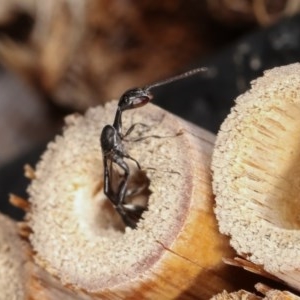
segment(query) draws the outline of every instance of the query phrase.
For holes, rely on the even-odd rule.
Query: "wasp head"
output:
[[[136,88],[128,90],[127,90],[121,97],[118,104],[119,109],[122,111],[139,107],[144,105],[148,103],[153,97],[149,90],[141,88]]]

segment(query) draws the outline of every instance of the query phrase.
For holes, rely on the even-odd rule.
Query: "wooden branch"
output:
[[[148,211],[144,212],[136,230],[125,228],[103,193],[103,176],[101,150],[99,144],[99,135],[104,125],[112,122],[117,103],[113,101],[104,107],[91,108],[85,116],[73,115],[67,118],[63,135],[56,138],[48,147],[36,168],[29,190],[30,211],[25,218],[33,232],[29,237],[35,260],[38,264],[66,285],[66,290],[85,291],[87,299],[110,299],[135,297],[135,299],[172,299],[180,296],[180,299],[207,299],[223,289],[231,290],[237,287],[238,279],[230,272],[234,269],[222,263],[223,256],[233,258],[234,254],[228,244],[227,238],[219,234],[213,210],[213,199],[211,189],[210,160],[214,139],[213,135],[151,104],[141,108],[124,113],[123,128],[128,128],[134,123],[142,122],[148,126],[137,126],[125,143],[129,154],[140,162],[143,170],[138,172],[134,164],[130,165],[133,176],[128,188],[143,187],[133,201],[141,201],[148,202]],[[51,291],[52,282],[37,274],[39,281]],[[131,140],[149,136],[137,142]],[[150,179],[150,187],[144,186]]]
[[[236,250],[238,254],[252,262],[250,270],[257,264],[257,272],[263,274],[262,269],[300,291],[300,239],[299,198],[300,190],[299,179],[300,169],[299,165],[300,133],[300,96],[299,92],[300,80],[300,65],[299,63],[267,71],[263,77],[256,80],[253,84],[252,89],[237,99],[237,103],[223,124],[217,138],[212,162],[213,176],[213,187],[216,198],[216,212],[221,232],[231,236],[231,244]]]

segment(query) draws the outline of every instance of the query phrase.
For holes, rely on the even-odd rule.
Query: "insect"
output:
[[[146,208],[137,205],[129,204],[125,202],[127,191],[127,186],[130,174],[130,169],[125,159],[131,160],[135,163],[137,168],[141,169],[139,162],[128,154],[125,149],[123,142],[124,138],[132,132],[136,124],[134,124],[127,130],[125,134],[122,133],[122,113],[127,110],[134,109],[145,105],[153,99],[153,95],[150,91],[154,88],[177,80],[182,79],[207,70],[206,68],[197,68],[171,78],[140,88],[135,88],[128,90],[120,97],[117,108],[113,124],[111,125],[105,125],[100,136],[100,142],[102,151],[104,171],[104,193],[108,198],[121,217],[126,226],[133,228],[136,228],[138,219]],[[123,170],[122,178],[118,185],[117,189],[113,188],[112,176],[111,172],[113,172],[112,164],[115,164]]]

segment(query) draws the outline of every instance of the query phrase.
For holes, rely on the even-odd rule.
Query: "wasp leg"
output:
[[[125,204],[125,199],[127,195],[127,185],[130,172],[129,168],[122,156],[116,154],[109,158],[104,157],[103,163],[104,167],[104,193],[109,199],[121,217],[126,226],[128,226],[132,228],[136,228],[136,225],[142,213],[145,209],[141,207],[134,205],[129,204]],[[108,165],[108,160],[118,165],[124,172],[123,178],[119,184],[117,192],[115,192],[111,185],[111,178],[110,174],[114,171]],[[125,157],[134,161],[139,169],[141,168],[137,160],[126,154]]]
[[[138,161],[129,155],[127,154],[125,154],[124,157],[129,159],[135,162],[139,170],[140,169],[141,171],[141,167]]]
[[[149,130],[150,126],[146,124],[142,123],[138,122],[140,123],[135,123],[132,125],[130,127],[122,137],[122,139],[126,140],[124,138],[128,136],[135,128],[135,127],[139,125],[144,127]]]
[[[131,211],[127,209],[124,206],[125,199],[127,191],[127,186],[128,180],[130,173],[129,168],[125,161],[120,157],[116,157],[115,156],[114,161],[119,167],[123,169],[124,173],[124,178],[119,185],[117,196],[116,200],[114,204],[117,211],[122,218],[124,223],[128,226],[132,228],[136,228],[137,222],[139,218],[138,216],[129,216],[131,215]]]
[[[109,168],[107,162],[107,158],[105,158],[103,159],[104,169],[104,194],[108,197],[110,201],[114,204],[116,203],[116,196],[111,186],[110,175]]]

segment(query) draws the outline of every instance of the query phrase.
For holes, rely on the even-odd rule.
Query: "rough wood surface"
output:
[[[258,272],[262,269],[300,291],[300,265],[299,178],[300,171],[299,164],[300,134],[299,126],[300,102],[300,63],[268,70],[264,76],[254,81],[251,90],[238,98],[235,106],[222,125],[217,138],[212,161],[213,179],[213,187],[216,198],[216,207],[215,211],[219,222],[220,231],[231,237],[231,244],[236,250],[238,254],[251,262],[251,270],[256,263]]]
[[[258,296],[244,290],[240,290],[238,291],[229,293],[226,291],[221,292],[223,293],[218,294],[211,298],[211,300],[261,300],[262,298]]]
[[[222,262],[223,257],[234,257],[225,237],[219,234],[213,210],[213,200],[211,188],[210,160],[214,139],[213,135],[166,112],[150,104],[144,107],[124,113],[123,128],[128,128],[132,123],[142,122],[150,127],[136,128],[129,138],[150,137],[137,142],[126,142],[127,149],[131,156],[138,160],[150,181],[150,194],[148,202],[148,211],[144,212],[136,230],[122,227],[118,217],[110,206],[102,191],[102,161],[99,143],[99,135],[102,128],[106,123],[111,123],[116,109],[116,101],[105,106],[91,109],[84,116],[74,115],[67,118],[63,136],[58,136],[49,146],[36,168],[32,183],[29,189],[31,209],[26,218],[33,232],[30,236],[35,261],[71,289],[84,290],[91,298],[112,299],[126,298],[145,299],[207,299],[223,289],[233,290],[239,282],[231,272],[233,269]],[[42,278],[43,286],[53,284]]]
[[[40,267],[35,264],[32,260],[32,254],[26,242],[20,238],[20,236],[26,225],[21,223],[17,223],[11,219],[4,215],[0,214],[0,290],[0,300],[72,300],[76,299],[81,300],[85,300],[90,299],[83,292],[77,291],[75,292],[64,287],[60,282],[60,281],[53,277]]]
[[[210,299],[213,300],[299,300],[300,298],[292,293],[287,291],[283,291],[271,288],[261,283],[259,283],[255,285],[256,290],[265,296],[261,296],[242,290],[240,290],[236,292],[227,293],[226,290]]]
[[[16,300],[23,300],[25,296],[25,283],[27,279],[27,275],[24,269],[24,265],[26,260],[26,254],[22,245],[21,239],[18,236],[18,230],[16,224],[10,219],[4,215],[0,214],[0,292],[0,299],[3,300],[11,299]]]

